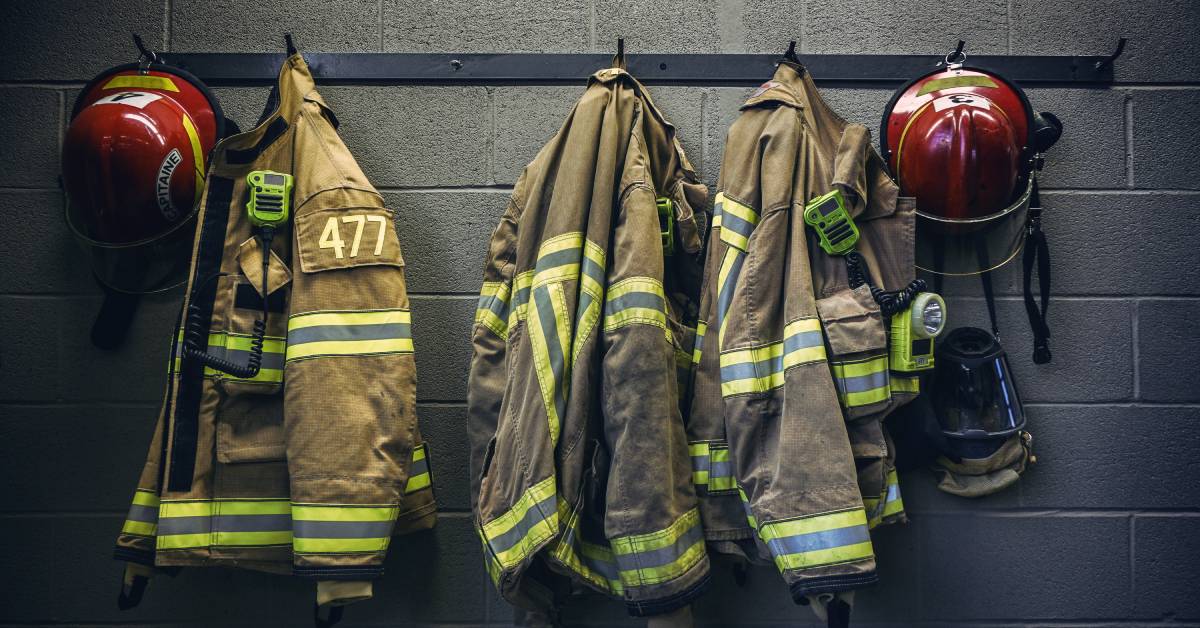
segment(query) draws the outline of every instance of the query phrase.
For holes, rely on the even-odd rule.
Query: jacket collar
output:
[[[772,102],[782,103],[797,109],[804,109],[805,103],[803,96],[806,92],[806,84],[807,71],[803,66],[787,61],[781,61],[778,65],[772,79],[762,84],[741,107],[743,110],[763,103]]]
[[[325,105],[315,88],[315,84],[307,64],[298,52],[288,57],[280,69],[274,93],[276,100],[275,110],[268,115],[253,129],[230,137],[223,141],[213,159],[214,167],[229,166],[240,169],[255,161],[259,155],[284,134],[299,115],[304,101],[311,100]]]

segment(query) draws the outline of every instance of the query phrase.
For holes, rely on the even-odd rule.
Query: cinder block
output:
[[[1200,295],[1200,274],[1182,271],[1200,265],[1200,194],[1073,194],[1048,192],[1042,194],[1044,231],[1050,248],[1052,295]],[[997,294],[1022,295],[1022,259],[1021,255],[994,273],[993,279]],[[974,277],[946,281],[946,293],[981,295],[980,280]],[[1037,277],[1032,285],[1037,290]]]
[[[152,436],[157,410],[155,406],[100,406],[90,404],[79,406],[37,406],[9,405],[0,410],[0,431],[9,453],[0,459],[0,483],[6,498],[0,505],[0,510],[7,512],[94,511],[121,511],[127,509]]]
[[[1058,2],[1045,2],[1037,0],[1014,0],[1011,4],[1011,41],[1013,54],[1060,54],[1107,55],[1114,51],[1119,37],[1128,37],[1128,45],[1114,67],[1116,79],[1122,81],[1146,81],[1159,80],[1175,83],[1200,80],[1200,43],[1194,35],[1200,28],[1200,14],[1193,3],[1161,0],[1133,3],[1106,3],[1101,7],[1087,0],[1070,0]]]
[[[1178,402],[1200,402],[1200,301],[1146,300],[1138,303],[1138,329],[1140,394],[1142,399],[1149,401]]]
[[[1034,112],[1047,111],[1059,117],[1064,126],[1062,138],[1046,154],[1046,165],[1041,174],[1039,183],[1042,188],[1122,188],[1126,186],[1124,93],[1116,90],[1078,89],[1037,89],[1027,91]]]
[[[1127,509],[1200,507],[1200,489],[1193,480],[1200,471],[1200,463],[1192,453],[1200,411],[1195,408],[1145,407],[1033,406],[1028,409],[1028,421],[1038,462],[1022,478],[1022,507]]]
[[[462,405],[434,405],[422,404],[417,407],[422,435],[429,444],[429,458],[439,512],[456,510],[469,512],[469,447],[467,430],[466,408]]]
[[[90,330],[102,301],[100,297],[80,297],[62,301],[62,324],[57,329],[61,363],[54,375],[59,380],[58,396],[65,401],[105,401],[159,403],[165,388],[172,334],[180,311],[181,291],[172,291],[161,295],[143,298],[134,316],[132,325],[122,346],[113,351],[101,351],[90,343]]]
[[[1183,620],[1200,618],[1200,599],[1194,593],[1200,586],[1200,571],[1196,568],[1200,561],[1200,516],[1139,515],[1134,518],[1134,603],[1137,616],[1160,618],[1164,620]]]
[[[491,0],[464,5],[455,3],[417,2],[410,0],[384,0],[382,6],[384,25],[383,49],[388,52],[550,52],[563,53],[588,51],[590,24],[589,4],[582,0],[548,3],[528,1],[506,2]]]
[[[491,126],[487,91],[480,87],[357,87],[322,87],[320,91],[335,112],[340,122],[339,133],[369,179],[377,187],[410,186],[455,186],[488,184],[488,145]]]
[[[1049,344],[1054,358],[1050,364],[1036,365],[1032,362],[1032,337],[1023,302],[1016,299],[1002,299],[997,304],[1002,344],[1006,352],[1023,403],[1127,401],[1132,400],[1132,342],[1131,303],[1116,300],[1062,299],[1053,302],[1050,309],[1049,325],[1052,333]],[[990,329],[983,298],[953,299],[948,303],[948,329],[969,325]]]
[[[949,494],[938,489],[939,476],[927,469],[917,469],[903,473],[899,476],[901,494],[906,512],[913,521],[930,514],[963,513],[1011,509],[1020,506],[1023,489],[1021,482],[983,499],[970,499]]]
[[[138,53],[129,36],[131,32],[140,34],[148,47],[161,50],[163,45],[164,3],[157,0],[113,0],[97,6],[85,7],[71,0],[48,0],[43,2],[9,3],[6,8],[3,27],[0,31],[0,57],[6,61],[0,69],[0,79],[34,81],[59,80],[86,80],[108,67],[136,61]]]
[[[1127,516],[1082,517],[938,516],[925,516],[920,523],[920,585],[924,619],[938,621],[1072,619],[1096,620],[1126,617],[1133,606],[1130,594],[1129,521]]]
[[[5,341],[0,347],[0,399],[7,401],[49,401],[56,398],[63,374],[60,370],[60,351],[57,339],[62,332],[63,313],[70,301],[56,298],[5,296],[0,298],[0,329],[5,330]]]
[[[417,396],[420,401],[462,402],[466,400],[466,390],[472,350],[471,334],[477,297],[419,297],[412,298],[413,320],[412,324],[416,354],[418,385]]]
[[[384,194],[386,204],[396,212],[399,235],[406,264],[406,276],[410,293],[433,292],[441,293],[454,292],[478,295],[481,283],[489,240],[507,206],[511,193],[503,190],[471,191],[391,192]]]
[[[876,89],[841,88],[820,88],[820,93],[823,99],[835,112],[848,122],[862,124],[870,131],[873,142],[878,148],[880,125],[884,109],[891,96],[891,91]]]
[[[1006,4],[1000,0],[973,0],[947,5],[908,0],[847,0],[834,3],[809,3],[805,5],[804,29],[801,41],[803,52],[837,54],[919,54],[944,55],[952,50],[959,38],[968,42],[967,54],[1002,54],[1006,52],[1008,34]],[[778,1],[773,15],[787,15],[794,5]],[[774,43],[776,47],[786,45],[786,41]]]
[[[559,130],[584,90],[576,87],[501,87],[494,90],[496,125],[494,155],[496,183],[514,184],[525,166],[535,158],[538,152]],[[698,175],[703,176],[704,149],[702,104],[705,90],[692,87],[671,87],[660,86],[649,88],[651,96],[666,118],[676,129],[685,153]]]
[[[300,52],[381,52],[380,4],[375,0],[303,0],[282,5],[265,4],[248,0],[222,0],[216,3],[204,0],[175,0],[171,5],[171,49],[175,51],[198,52],[285,52],[284,33],[291,33]]]
[[[6,147],[0,157],[0,187],[14,187],[57,188],[60,169],[59,154],[60,92],[48,89],[22,88],[7,87],[0,89],[0,105],[7,113],[0,121],[0,141]],[[5,46],[0,42],[0,50]]]
[[[8,190],[0,193],[0,249],[7,251],[8,262],[0,270],[0,293],[39,293],[92,292],[96,290],[86,256],[71,234],[65,222],[63,212],[63,195],[56,191]]]
[[[1200,132],[1200,91],[1193,90],[1167,91],[1133,91],[1133,180],[1136,188],[1200,189],[1200,167],[1186,138],[1196,137]],[[1200,44],[1191,44],[1198,53],[1196,57],[1200,61]]]
[[[739,107],[752,95],[753,88],[731,88],[711,88],[706,98],[704,111],[706,136],[704,149],[705,161],[703,179],[712,189],[715,197],[726,141],[729,129],[740,113]],[[763,76],[763,82],[769,80],[771,76]]]
[[[625,50],[628,55],[643,53],[712,53],[721,51],[721,41],[713,31],[717,22],[718,0],[656,0],[649,2],[630,0],[596,0],[594,4],[595,22],[594,51],[600,53],[616,53],[617,38],[625,38]]]

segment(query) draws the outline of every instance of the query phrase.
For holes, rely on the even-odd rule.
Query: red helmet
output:
[[[183,70],[156,63],[131,64],[110,69],[92,80],[76,101],[62,151],[63,182],[68,202],[67,220],[76,235],[92,252],[93,268],[101,281],[118,290],[136,292],[162,290],[176,284],[187,264],[186,251],[190,246],[209,153],[224,132],[224,120],[218,101],[204,85]]]
[[[951,64],[907,83],[894,94],[884,114],[880,140],[885,157],[904,195],[916,197],[918,236],[917,267],[945,274],[968,274],[992,269],[1012,259],[1023,244],[1028,204],[1035,174],[1035,156],[1046,147],[1035,146],[1035,130],[1047,122],[1034,114],[1022,89],[994,72]]]

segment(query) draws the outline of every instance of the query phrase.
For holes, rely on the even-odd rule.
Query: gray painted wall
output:
[[[1121,34],[1132,38],[1112,89],[1033,89],[1034,107],[1057,112],[1067,127],[1044,175],[1045,226],[1054,252],[1053,365],[1033,366],[1016,272],[1002,273],[1001,322],[1028,405],[1040,461],[1017,489],[977,502],[940,495],[925,472],[901,477],[911,522],[876,535],[883,584],[859,596],[858,621],[875,625],[1200,625],[1200,163],[1194,156],[1200,119],[1200,4],[1194,1],[962,0],[953,3],[904,0],[584,0],[453,3],[391,0],[114,0],[92,3],[26,0],[0,9],[0,371],[0,624],[305,625],[311,607],[311,584],[253,573],[196,569],[153,583],[141,608],[119,615],[114,602],[121,567],[109,557],[150,436],[178,297],[152,299],[140,310],[130,343],[116,353],[97,352],[86,335],[99,300],[84,262],[62,223],[57,162],[66,114],[81,83],[108,65],[133,60],[127,32],[139,31],[154,48],[184,51],[278,51],[286,29],[306,51],[610,51],[619,35],[637,52],[777,52],[794,37],[804,53],[941,53],[961,36],[975,53],[1103,54]],[[321,90],[342,121],[345,140],[399,215],[415,312],[421,426],[430,440],[441,518],[435,533],[395,541],[376,600],[351,608],[346,624],[506,624],[513,612],[492,593],[468,523],[463,425],[470,328],[484,246],[515,178],[583,91],[581,87],[340,87]],[[709,183],[715,183],[725,132],[748,90],[674,87],[651,90],[682,134],[684,146]],[[742,590],[722,568],[697,614],[707,624],[794,625],[810,621],[809,610],[793,606],[776,574],[756,569]],[[888,89],[838,89],[825,92],[846,117],[876,129]],[[566,610],[572,623],[634,625],[618,604],[591,598]],[[263,88],[220,88],[226,110],[245,127],[252,123],[267,94]],[[974,282],[954,287],[952,325],[985,322]],[[260,28],[244,17],[267,13],[272,25]]]

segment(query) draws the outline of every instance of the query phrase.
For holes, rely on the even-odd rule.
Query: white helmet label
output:
[[[94,102],[93,105],[110,104],[118,104],[130,106],[142,109],[151,103],[163,98],[163,95],[145,92],[125,91],[102,98]]]
[[[178,149],[172,149],[166,156],[160,166],[156,180],[156,196],[159,209],[165,219],[172,223],[180,217],[180,213],[176,210],[171,201],[170,181],[174,172],[183,159]]]

